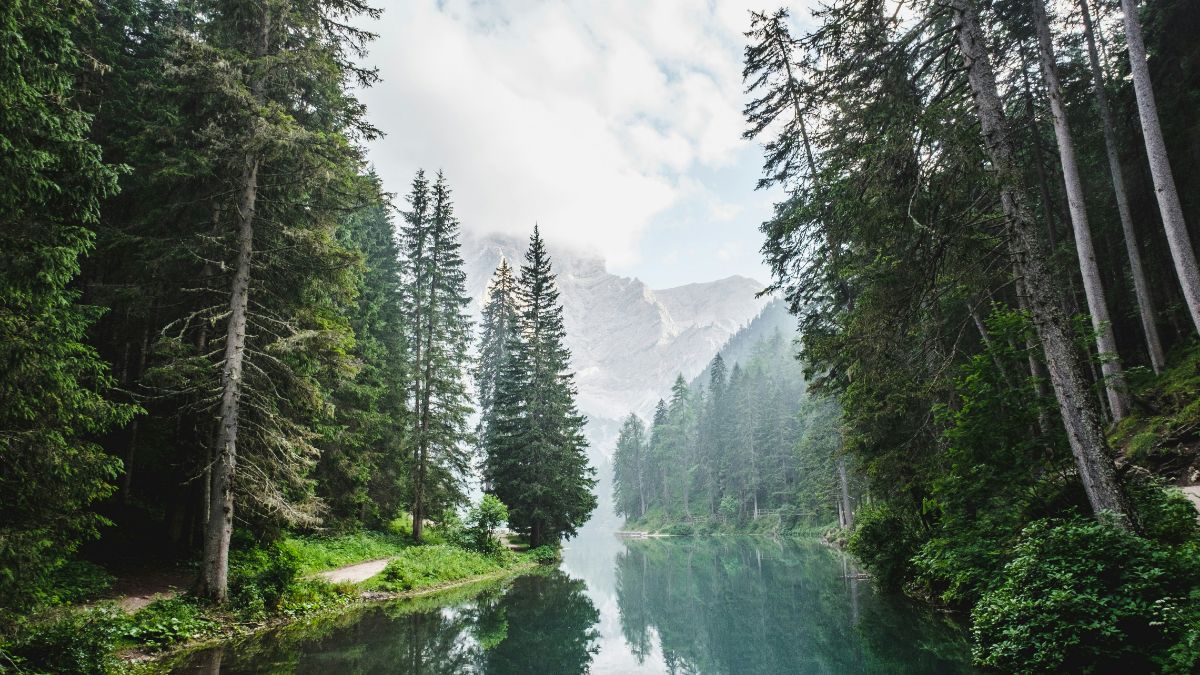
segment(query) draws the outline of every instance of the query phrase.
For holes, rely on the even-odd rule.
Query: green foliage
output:
[[[295,558],[299,574],[306,575],[364,561],[386,558],[399,554],[411,545],[407,532],[388,532],[357,531],[333,536],[288,536],[280,544],[280,548],[287,551]]]
[[[920,542],[917,526],[909,514],[885,502],[865,506],[856,513],[856,527],[847,544],[847,550],[857,558],[871,572],[882,587],[893,590],[900,589],[912,577],[911,560],[916,553]]]
[[[0,514],[0,610],[28,611],[47,593],[47,578],[83,540],[94,538],[108,521],[91,511],[92,504],[110,495],[122,464],[104,453],[96,438],[129,422],[137,408],[113,403],[108,397],[116,382],[85,334],[102,312],[79,304],[80,293],[72,284],[80,269],[80,258],[95,245],[93,232],[102,199],[116,190],[116,170],[102,161],[102,149],[89,139],[91,118],[78,104],[74,83],[85,61],[71,34],[76,27],[92,22],[91,3],[49,4],[15,0],[0,8],[0,365]]]
[[[1032,522],[1026,529],[995,590],[985,594],[973,611],[976,658],[980,664],[1008,672],[1025,673],[1064,671],[1150,672],[1165,667],[1180,672],[1193,670],[1200,662],[1195,638],[1200,630],[1195,591],[1200,582],[1196,543],[1173,548],[1123,532],[1107,522],[1072,518]]]
[[[43,606],[50,606],[81,603],[98,597],[111,586],[114,577],[105,570],[96,564],[81,560],[69,560],[57,568],[49,575],[44,590],[40,589],[36,604]]]
[[[211,633],[217,628],[217,624],[205,616],[203,608],[190,598],[173,598],[165,600],[158,600],[137,611],[128,621],[127,625],[121,634],[123,638],[150,649],[163,649],[176,644],[199,638]]]
[[[297,617],[335,607],[348,605],[360,596],[356,586],[352,584],[332,584],[320,579],[301,579],[290,585],[278,604],[278,614],[289,617]]]
[[[85,610],[64,610],[41,619],[26,628],[23,634],[15,643],[0,646],[0,658],[7,656],[17,672],[60,674],[100,675],[110,672],[117,665],[113,653],[118,640],[124,633],[128,620],[122,611],[114,606],[102,606]]]
[[[505,549],[503,543],[492,534],[500,525],[506,522],[509,516],[507,506],[492,494],[484,494],[479,504],[472,506],[467,518],[465,532],[468,546],[471,550],[489,555],[496,555]]]
[[[483,445],[486,456],[483,473],[494,494],[508,506],[510,527],[528,535],[533,547],[574,535],[596,506],[594,469],[588,465],[583,427],[586,421],[576,407],[577,391],[566,345],[563,312],[549,255],[536,225],[515,288],[518,329],[512,332],[501,363],[488,366],[495,370],[490,414],[486,423]]]
[[[255,618],[264,616],[277,610],[288,589],[295,583],[301,572],[301,562],[293,549],[283,544],[271,544],[264,546],[256,545],[232,551],[230,563],[230,604],[242,615]]]
[[[524,554],[527,558],[539,564],[546,565],[556,564],[561,560],[562,556],[561,549],[554,546],[544,545],[529,550]]]
[[[385,590],[406,591],[494,572],[504,568],[494,557],[448,545],[427,545],[410,548],[389,563],[382,574],[379,586]]]
[[[660,529],[672,524],[687,524],[687,532],[780,532],[815,523],[827,524],[836,518],[839,493],[835,463],[841,444],[839,405],[829,398],[810,393],[787,335],[776,328],[783,305],[772,304],[726,347],[741,352],[746,359],[727,370],[724,358],[719,353],[707,368],[707,381],[689,385],[679,376],[669,401],[661,401],[648,431],[636,414],[627,418],[621,428],[614,457],[614,500],[619,512],[639,528]],[[847,485],[847,492],[856,493],[855,485]]]

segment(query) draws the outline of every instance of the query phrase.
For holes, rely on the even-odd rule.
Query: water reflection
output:
[[[173,671],[181,673],[269,674],[282,673],[360,674],[371,673],[409,673],[427,675],[470,673],[586,673],[595,650],[597,611],[585,592],[586,584],[558,570],[549,570],[526,576],[441,608],[431,604],[448,602],[446,597],[371,607],[331,620],[293,626],[195,654]]]
[[[720,538],[659,541],[631,541],[616,560],[616,589],[622,634],[626,647],[642,667],[657,659],[651,670],[684,673],[916,673],[963,672],[968,654],[960,631],[896,599],[880,597],[855,576],[845,557],[818,544]]]
[[[339,617],[292,626],[194,655],[176,673],[499,673],[967,673],[968,650],[962,631],[903,599],[881,596],[857,579],[847,557],[824,546],[759,538],[716,538],[622,541],[607,532],[586,531],[568,547],[562,569],[546,570],[496,586],[461,590],[458,594],[363,608]]]

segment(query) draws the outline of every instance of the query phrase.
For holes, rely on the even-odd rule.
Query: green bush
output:
[[[135,613],[129,621],[123,633],[123,637],[142,646],[159,649],[200,637],[215,630],[217,624],[205,617],[202,608],[189,599],[183,598],[174,598],[153,602]]]
[[[498,498],[490,494],[485,494],[478,505],[473,506],[468,515],[466,527],[464,531],[467,548],[488,555],[497,555],[504,549],[504,545],[491,533],[508,520],[508,510],[505,504]]]
[[[561,550],[557,547],[547,545],[543,545],[536,548],[529,550],[525,554],[529,559],[539,564],[554,564],[561,560]]]
[[[976,662],[1006,672],[1155,672],[1161,670],[1192,672],[1200,662],[1200,645],[1196,645],[1200,621],[1194,589],[1200,584],[1200,560],[1196,544],[1171,547],[1124,532],[1109,523],[1077,517],[1069,520],[1042,520],[1028,525],[996,588],[983,596],[973,611]]]
[[[913,533],[913,528],[901,513],[884,502],[878,502],[859,509],[856,515],[855,529],[847,544],[847,550],[859,560],[873,575],[882,587],[893,590],[903,587],[911,571],[911,561],[916,553],[919,539]]]
[[[273,544],[234,551],[231,555],[229,588],[231,606],[243,616],[259,617],[278,609],[280,600],[300,575],[300,562],[294,550],[286,545]]]
[[[113,654],[117,640],[124,631],[128,618],[115,606],[103,606],[88,610],[76,611],[65,610],[54,614],[49,618],[30,625],[15,643],[0,649],[0,654],[7,650],[10,661],[16,672],[98,674],[108,672],[116,665]]]
[[[1167,487],[1160,478],[1139,475],[1125,481],[1125,488],[1138,516],[1139,528],[1146,537],[1167,544],[1180,544],[1195,539],[1200,531],[1197,522],[1197,511],[1189,499],[1179,490]]]

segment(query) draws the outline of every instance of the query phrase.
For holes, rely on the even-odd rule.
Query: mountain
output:
[[[769,300],[754,296],[763,286],[758,282],[741,276],[665,289],[652,289],[640,280],[609,273],[602,258],[551,244],[550,249],[564,308],[567,337],[577,375],[580,410],[590,418],[588,433],[594,453],[609,454],[621,419],[632,410],[648,417],[656,401],[667,393],[677,373],[690,380],[702,371],[714,354],[743,326],[757,316]],[[513,236],[464,233],[462,252],[468,279],[468,291],[480,309],[488,281],[503,255],[516,266],[522,262],[527,240]]]
[[[756,345],[765,340],[769,340],[777,333],[789,340],[794,340],[797,334],[796,320],[788,311],[784,301],[777,299],[773,299],[765,305],[757,316],[731,336],[719,351],[728,368],[732,368],[735,364],[749,360]],[[707,387],[710,379],[710,364],[706,364],[704,368],[690,383],[691,387]],[[798,345],[793,344],[793,354],[798,350]]]

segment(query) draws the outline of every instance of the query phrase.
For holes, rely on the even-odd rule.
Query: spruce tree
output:
[[[106,365],[85,341],[85,333],[99,315],[98,309],[79,304],[79,293],[70,287],[83,255],[92,248],[100,201],[115,189],[116,171],[102,161],[100,148],[89,140],[91,118],[74,104],[75,80],[82,54],[70,37],[72,26],[89,18],[84,3],[51,4],[17,0],[0,5],[0,182],[0,514],[0,607],[21,606],[38,592],[40,582],[85,538],[94,537],[103,521],[88,507],[111,492],[120,464],[103,453],[94,439],[130,418],[132,408],[114,404],[105,397],[115,383]]]
[[[470,433],[466,423],[471,411],[465,377],[468,368],[472,326],[467,310],[466,280],[460,249],[458,221],[454,215],[450,190],[441,172],[431,187],[421,172],[417,172],[409,199],[411,207],[402,230],[402,246],[405,281],[403,292],[405,308],[409,318],[408,342],[412,367],[412,442],[411,497],[414,540],[421,541],[424,519],[463,500],[462,480],[470,467]]]
[[[563,312],[549,257],[539,231],[535,226],[517,287],[519,332],[514,335],[496,383],[486,451],[485,476],[499,498],[510,507],[510,525],[529,536],[531,547],[556,542],[563,536],[573,536],[596,506],[594,470],[587,463],[583,430],[586,419],[576,410],[574,374],[570,369],[570,351],[566,348]]]
[[[518,329],[518,318],[516,300],[516,282],[507,259],[502,258],[494,274],[488,289],[487,300],[482,311],[478,362],[474,374],[480,417],[476,432],[480,448],[485,447],[488,427],[492,417],[497,384],[511,344]]]
[[[646,427],[640,418],[632,412],[624,421],[620,430],[613,457],[614,502],[617,513],[631,519],[638,519],[644,516],[647,508],[647,497],[645,482],[645,452],[647,448]]]

